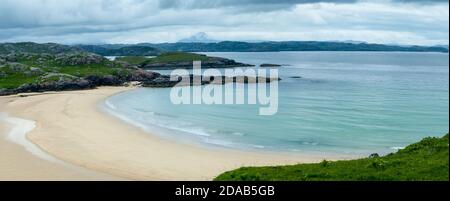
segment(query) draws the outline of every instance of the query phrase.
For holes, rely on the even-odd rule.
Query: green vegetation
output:
[[[116,58],[116,61],[123,61],[128,63],[132,65],[139,65],[144,63],[148,60],[150,59],[148,57],[140,56],[126,56],[124,57],[120,57]]]
[[[121,57],[117,58],[117,61],[124,61],[134,65],[154,64],[161,63],[183,62],[202,61],[207,61],[211,58],[205,55],[204,55],[192,53],[178,52],[172,52],[168,53],[164,53],[158,56],[153,58],[149,58],[141,56],[131,56]]]
[[[41,44],[30,42],[22,42],[18,43],[0,43],[0,54],[21,53],[30,53],[43,54],[41,53],[51,54],[68,53],[81,52],[82,50],[78,48],[70,46],[62,45],[54,43],[49,43]]]
[[[16,88],[22,85],[23,84],[32,83],[40,76],[36,75],[30,75],[20,72],[16,72],[6,67],[1,67],[0,70],[0,88],[9,89]]]
[[[129,45],[131,46],[125,45],[78,45],[75,47],[77,47],[86,51],[90,52],[104,56],[154,56],[159,55],[162,51],[158,49],[151,47],[147,46],[135,45]]]
[[[79,66],[65,67],[59,68],[59,72],[62,73],[72,75],[79,77],[86,77],[92,75],[96,75],[101,76],[115,74],[116,72],[124,70],[124,69],[119,68],[115,67],[110,67],[103,65],[87,65],[83,66]]]
[[[174,52],[170,53],[165,53],[157,57],[149,59],[147,62],[150,63],[157,63],[176,62],[183,62],[202,61],[207,61],[211,58],[207,56],[199,54],[191,53],[177,52]]]
[[[124,74],[131,70],[129,69],[123,68],[120,64],[110,61],[100,56],[88,53],[76,52],[78,53],[58,54],[47,54],[21,53],[5,55],[0,55],[0,89],[14,89],[26,84],[37,84],[49,82],[55,82],[61,80],[68,80],[90,76],[100,76]]]
[[[409,146],[404,149],[392,154],[382,157],[375,157],[356,160],[331,162],[327,161],[317,164],[302,164],[289,166],[271,167],[247,167],[225,173],[216,178],[217,181],[449,181],[449,138],[448,134],[442,138],[425,138],[420,142]]]

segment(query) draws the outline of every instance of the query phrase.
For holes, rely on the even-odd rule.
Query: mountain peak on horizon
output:
[[[188,43],[216,43],[220,41],[212,39],[211,39],[207,33],[203,32],[200,32],[188,38],[182,39],[177,42]]]

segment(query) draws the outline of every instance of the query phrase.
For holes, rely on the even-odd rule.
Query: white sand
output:
[[[15,119],[14,118],[4,121],[6,117],[0,114],[0,181],[12,181],[35,180],[37,181],[50,180],[54,181],[57,180],[124,180],[110,175],[92,171],[63,162],[44,152],[34,144],[24,138],[25,137],[24,132],[31,128],[31,124],[25,125],[21,125],[21,123],[33,123],[25,120]]]
[[[245,166],[292,164],[303,162],[319,162],[325,157],[309,155],[285,155],[270,153],[259,153],[214,149],[205,149],[161,139],[121,121],[99,110],[98,103],[112,95],[130,89],[123,87],[105,87],[93,90],[53,93],[24,97],[15,96],[5,97],[0,97],[0,103],[4,103],[3,110],[12,116],[36,122],[36,126],[27,136],[29,140],[38,146],[45,152],[60,160],[88,169],[93,179],[112,179],[105,174],[118,176],[114,179],[123,178],[137,180],[210,180],[222,172]],[[11,150],[7,147],[3,148],[1,155],[14,155],[17,150]],[[0,180],[5,178],[1,172],[4,167],[3,161],[0,165]],[[327,157],[327,159],[337,159],[337,157]],[[54,180],[53,176],[44,179]],[[97,172],[107,173],[99,176]],[[31,158],[33,151],[28,153]],[[38,156],[32,159],[39,160]],[[29,164],[26,160],[21,162]],[[6,143],[0,139],[0,143]]]

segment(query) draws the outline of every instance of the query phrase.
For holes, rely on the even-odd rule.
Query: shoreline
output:
[[[36,121],[36,128],[27,134],[27,138],[45,152],[65,162],[90,171],[98,172],[109,175],[116,179],[145,180],[211,180],[216,176],[226,171],[245,166],[285,165],[302,163],[319,162],[323,160],[350,159],[343,157],[333,158],[308,154],[294,154],[260,153],[234,150],[208,149],[193,146],[162,139],[155,135],[127,123],[114,116],[103,111],[97,105],[112,95],[134,89],[133,87],[102,87],[97,89],[80,91],[71,91],[39,94],[21,97],[20,95],[0,97],[0,102],[5,102],[3,109],[12,116]]]
[[[24,119],[17,118],[11,117],[7,114],[0,114],[0,122],[3,122],[4,124],[8,124],[8,128],[9,132],[4,132],[7,133],[5,139],[11,142],[21,146],[27,151],[33,155],[44,160],[54,163],[58,163],[62,164],[62,162],[50,155],[44,152],[37,146],[31,142],[27,138],[27,133],[33,130],[36,126],[36,122]]]
[[[171,128],[163,127],[159,125],[151,123],[150,122],[151,126],[144,125],[141,123],[137,123],[128,117],[117,112],[115,106],[107,101],[109,97],[128,92],[128,91],[121,92],[107,97],[103,100],[98,103],[99,111],[118,120],[142,131],[147,134],[175,144],[179,144],[207,150],[216,150],[224,152],[235,151],[245,153],[267,154],[281,157],[286,156],[303,156],[307,155],[312,156],[310,158],[321,158],[325,157],[327,160],[344,159],[349,159],[362,158],[367,155],[355,154],[347,154],[326,152],[312,151],[305,151],[302,153],[292,151],[280,150],[275,150],[259,149],[256,147],[246,149],[241,147],[234,147],[218,144],[204,142],[190,139],[184,140],[176,139],[172,136],[166,136],[172,132],[176,132],[180,134],[190,135],[189,131],[179,130],[174,129],[176,128]]]
[[[35,144],[28,140],[26,136],[29,131],[35,127],[35,122],[10,116],[3,112],[4,100],[0,98],[0,172],[0,181],[87,181],[102,181],[125,180],[111,175],[85,169],[62,161],[45,152]]]

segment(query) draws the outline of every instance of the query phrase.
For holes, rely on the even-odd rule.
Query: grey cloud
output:
[[[427,3],[449,3],[449,0],[392,0],[395,2],[411,3],[422,3],[420,4]]]
[[[76,0],[71,1],[49,0],[0,0],[0,41],[19,41],[28,40],[46,42],[68,42],[72,43],[93,41],[120,42],[172,42],[199,32],[207,32],[218,39],[255,40],[367,40],[373,42],[398,42],[432,44],[443,41],[448,43],[448,4],[435,4],[449,1],[435,0],[328,0],[182,0]],[[320,2],[333,4],[314,4]]]
[[[250,6],[254,7],[254,10],[258,10],[258,8],[270,8],[270,6],[274,10],[281,8],[287,8],[296,5],[300,4],[323,3],[336,3],[340,4],[345,3],[355,3],[361,1],[368,1],[366,0],[160,0],[159,2],[160,8],[164,9],[177,8],[210,8],[233,7],[246,7]],[[392,2],[409,3],[429,4],[430,3],[448,3],[450,0],[391,0]]]
[[[244,7],[251,6],[255,8],[255,9],[260,8],[266,8],[271,7],[274,9],[283,8],[293,6],[298,4],[319,3],[354,3],[358,0],[160,0],[160,8],[166,9],[173,8],[209,8],[232,7]]]

